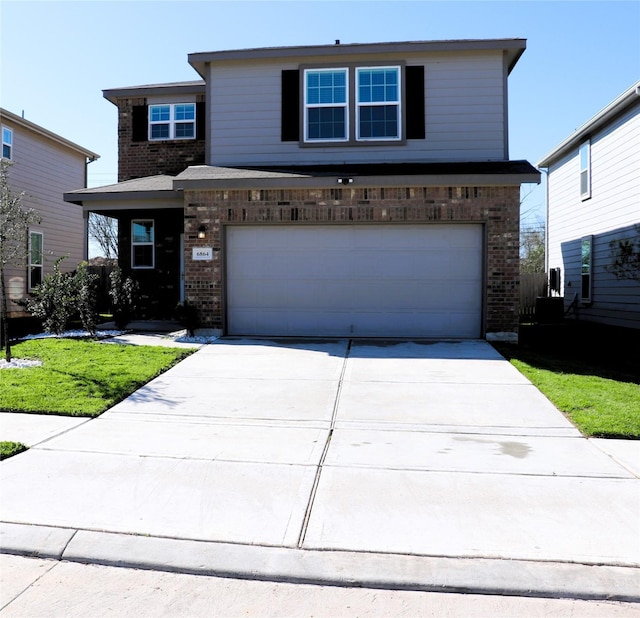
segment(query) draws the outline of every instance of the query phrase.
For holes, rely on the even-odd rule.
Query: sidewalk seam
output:
[[[352,340],[349,339],[345,354],[336,392],[329,430],[327,437],[316,471],[305,513],[301,529],[296,546],[299,550],[303,546],[307,531],[312,509],[315,501],[316,494],[319,484],[320,478],[328,452],[335,426],[335,423],[345,375],[352,344]]]

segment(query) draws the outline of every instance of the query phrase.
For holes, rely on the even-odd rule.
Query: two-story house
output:
[[[166,317],[180,300],[196,305],[202,326],[228,335],[516,338],[518,326],[520,185],[540,182],[539,172],[527,162],[508,160],[508,77],[527,46],[523,39],[508,39],[304,46],[193,53],[187,58],[202,80],[105,90],[103,95],[118,107],[119,184],[69,193],[65,199],[120,219],[120,264],[140,281],[147,316]]]
[[[33,208],[40,215],[40,223],[31,227],[25,240],[25,253],[28,257],[23,265],[10,263],[5,274],[9,299],[8,311],[11,318],[26,315],[25,310],[16,302],[22,299],[50,273],[56,260],[65,256],[59,268],[64,272],[74,270],[78,264],[87,257],[87,223],[83,209],[63,199],[64,193],[74,188],[87,186],[87,164],[97,159],[98,155],[24,118],[0,108],[0,120],[2,140],[2,158],[10,163],[8,174],[9,186],[14,194],[24,193],[20,204],[25,208]]]
[[[628,89],[566,139],[540,161],[539,166],[547,169],[547,270],[551,273],[556,293],[564,297],[565,310],[571,315],[585,321],[613,326],[640,329],[640,270],[629,271],[625,277],[615,266],[616,255],[620,255],[620,242],[628,243],[633,253],[640,251],[640,81]]]

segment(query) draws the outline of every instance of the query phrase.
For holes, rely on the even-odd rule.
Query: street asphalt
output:
[[[0,414],[0,439],[25,442],[31,449],[1,463],[0,546],[2,553],[57,561],[289,584],[640,603],[640,441],[587,439],[525,378],[486,341],[421,342],[342,340],[321,341],[221,339],[207,345],[96,419]],[[122,336],[120,343],[142,344],[168,340],[155,334]]]

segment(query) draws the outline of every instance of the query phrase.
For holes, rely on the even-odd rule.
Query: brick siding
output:
[[[188,167],[194,165],[202,165],[205,161],[205,139],[159,141],[133,141],[133,106],[146,105],[146,98],[123,98],[118,100],[118,183],[130,179],[162,174],[176,175]],[[204,100],[204,95],[198,95],[197,102]]]
[[[517,333],[519,294],[519,218],[520,190],[518,186],[495,187],[394,187],[315,189],[185,190],[185,299],[198,307],[202,327],[224,329],[224,313],[222,246],[224,226],[262,223],[301,225],[316,224],[395,223],[412,223],[475,222],[484,224],[486,245],[485,288],[485,333]],[[213,261],[192,261],[192,249],[200,246],[214,247]],[[197,229],[202,223],[207,227],[207,239],[197,239]]]

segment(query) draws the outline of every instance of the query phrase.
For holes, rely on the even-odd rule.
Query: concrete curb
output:
[[[8,523],[0,523],[0,552],[5,553],[83,563],[242,579],[348,587],[533,597],[640,602],[640,567],[527,561],[484,558],[415,556],[410,555],[312,550],[258,546],[141,536]]]

